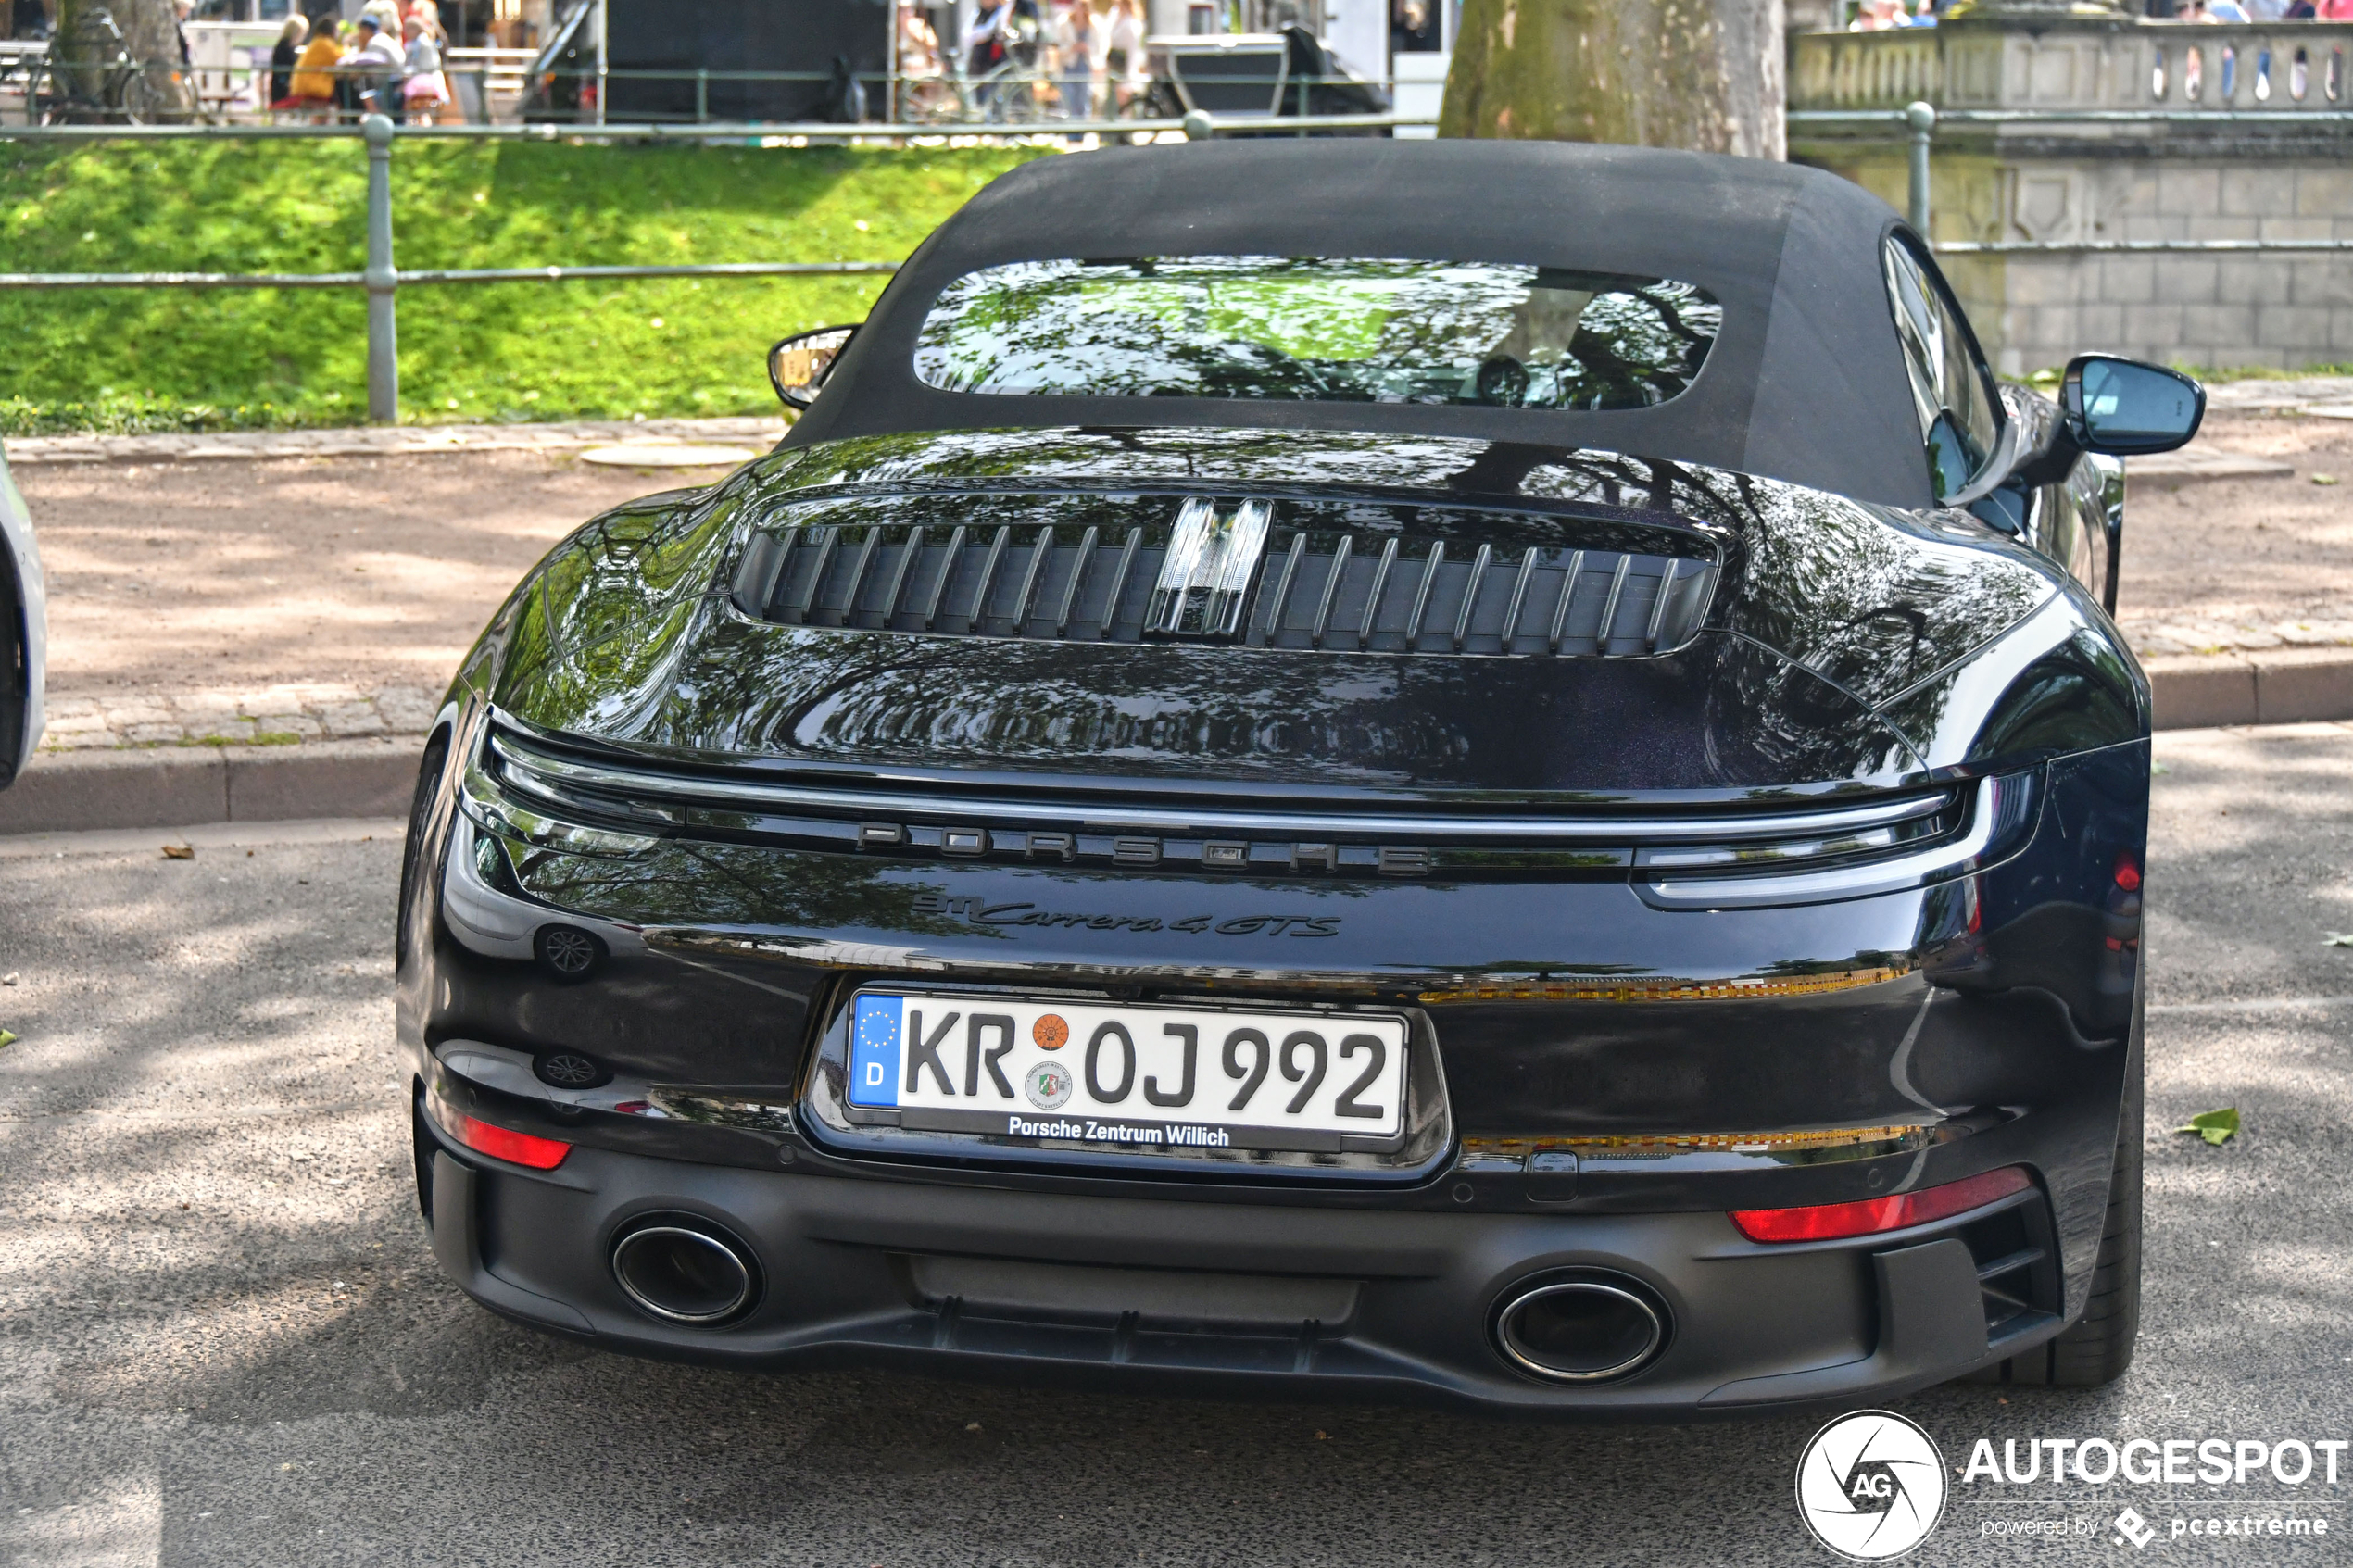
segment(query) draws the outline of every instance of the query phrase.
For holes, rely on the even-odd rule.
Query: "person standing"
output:
[[[1105,69],[1111,95],[1109,110],[1114,118],[1126,116],[1140,93],[1145,61],[1144,31],[1139,0],[1115,0],[1108,30]]]
[[[941,84],[947,69],[937,34],[915,0],[898,0],[898,110],[890,118],[900,120],[938,119],[949,101]]]
[[[286,18],[279,39],[271,51],[267,105],[274,110],[296,107],[293,94],[293,77],[304,48],[309,28],[308,19],[298,12]]]
[[[1073,0],[1057,21],[1055,35],[1061,89],[1061,109],[1065,119],[1084,119],[1091,117],[1094,76],[1098,61],[1100,38],[1088,0]]]
[[[1014,10],[1013,0],[1001,0],[977,14],[964,39],[968,79],[975,84],[975,104],[985,107],[991,103],[996,84],[993,77],[1011,58]]]

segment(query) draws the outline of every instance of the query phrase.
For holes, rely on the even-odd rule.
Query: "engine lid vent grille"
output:
[[[1064,497],[1025,508],[943,505],[939,496],[886,508],[871,502],[806,508],[752,541],[736,576],[735,601],[747,614],[780,624],[923,634],[1133,644],[1159,640],[1226,643],[1280,649],[1426,655],[1628,657],[1673,652],[1698,633],[1719,571],[1713,540],[1667,527],[1402,508],[1396,521],[1380,508],[1206,498],[1129,497],[1113,511],[1101,521],[1051,521],[1038,515]],[[936,521],[886,521],[885,512],[931,512]]]

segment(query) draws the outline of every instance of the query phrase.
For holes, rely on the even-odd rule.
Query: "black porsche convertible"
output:
[[[779,448],[713,486],[649,496],[589,521],[528,575],[463,663],[428,746],[405,854],[396,983],[421,1200],[441,1263],[487,1308],[610,1349],[762,1369],[851,1359],[973,1373],[1668,1418],[1881,1399],[1957,1376],[2082,1386],[2127,1367],[2137,1324],[2148,685],[2114,624],[2122,464],[2194,434],[2204,393],[2174,372],[2093,355],[2070,366],[2058,403],[1995,380],[1926,245],[1873,195],[1816,170],[1672,152],[1539,144],[1280,141],[1110,151],[1037,161],[990,185],[917,251],[863,323],[779,343],[770,369],[799,419]]]

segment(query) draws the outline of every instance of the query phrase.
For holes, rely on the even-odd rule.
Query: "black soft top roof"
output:
[[[1243,426],[1434,433],[1561,446],[1588,446],[1755,472],[1871,501],[1913,508],[1933,504],[1925,458],[1880,268],[1880,242],[1898,220],[1882,201],[1845,180],[1798,166],[1655,149],[1537,142],[1253,139],[1040,158],[995,181],[930,237],[895,279],[788,445],[846,436],[945,429],[1074,425]],[[948,393],[921,383],[912,359],[923,318],[942,286],[972,270],[1028,258],[1255,254],[1498,261],[1678,279],[1708,289],[1724,306],[1723,328],[1696,382],[1681,395],[1654,408],[1605,412],[1201,398],[1085,397]]]

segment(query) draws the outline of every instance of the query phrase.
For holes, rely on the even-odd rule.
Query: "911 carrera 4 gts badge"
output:
[[[1073,1093],[1074,1078],[1067,1066],[1055,1060],[1036,1064],[1024,1077],[1024,1088],[1026,1097],[1033,1105],[1041,1110],[1056,1110],[1068,1102]]]

